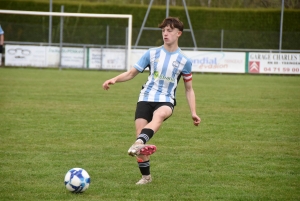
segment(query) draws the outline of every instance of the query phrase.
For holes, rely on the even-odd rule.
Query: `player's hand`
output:
[[[200,117],[196,115],[192,115],[193,122],[195,126],[198,126],[199,125],[201,121]]]
[[[115,81],[112,79],[105,81],[102,86],[104,90],[107,90],[111,87],[108,85],[112,85],[115,84]]]

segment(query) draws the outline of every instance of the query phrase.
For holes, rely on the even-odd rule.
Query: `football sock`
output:
[[[147,161],[139,162],[138,163],[138,164],[140,171],[142,175],[150,175],[150,160]]]
[[[143,142],[145,145],[147,141],[148,142],[153,136],[154,135],[154,131],[153,130],[148,128],[144,128],[143,130],[142,128],[141,135],[140,133],[137,139],[138,141],[139,139],[143,141]]]

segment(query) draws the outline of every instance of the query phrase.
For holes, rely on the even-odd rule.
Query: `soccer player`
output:
[[[191,60],[184,55],[178,45],[178,40],[183,31],[183,24],[178,18],[168,17],[158,26],[162,29],[162,35],[164,42],[163,46],[149,49],[129,71],[122,73],[115,77],[105,81],[102,86],[104,90],[109,90],[110,86],[118,82],[124,82],[132,79],[138,74],[142,72],[149,66],[149,74],[147,82],[143,86],[140,92],[135,114],[136,140],[134,144],[129,148],[128,153],[129,155],[137,157],[138,166],[143,177],[135,184],[146,184],[152,181],[150,173],[150,155],[156,151],[156,146],[146,144],[159,129],[163,122],[171,116],[176,104],[175,96],[177,85],[181,77],[183,77],[185,92],[194,125],[198,126],[201,121],[200,117],[196,114],[196,107],[195,94],[192,85],[192,65]]]

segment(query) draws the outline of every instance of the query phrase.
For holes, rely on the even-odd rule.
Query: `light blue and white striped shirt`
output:
[[[147,82],[144,84],[139,96],[139,101],[158,102],[170,102],[175,105],[175,101],[176,89],[182,75],[185,82],[192,80],[192,64],[191,60],[184,55],[179,47],[175,52],[169,52],[162,46],[156,48],[152,48],[147,51],[134,66],[138,71],[143,72],[145,68],[149,67],[149,74]]]
[[[0,24],[0,35],[4,34],[4,32]]]

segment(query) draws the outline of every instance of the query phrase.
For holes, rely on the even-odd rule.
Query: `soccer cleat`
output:
[[[149,155],[153,154],[156,150],[156,146],[154,145],[135,144],[134,144],[129,148],[128,153],[130,156],[145,155]]]
[[[141,179],[135,184],[138,185],[142,185],[150,183],[152,180],[151,175],[146,175],[148,176],[143,175]]]

